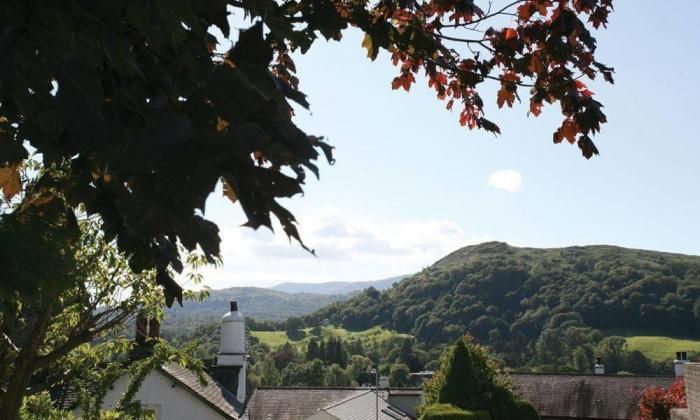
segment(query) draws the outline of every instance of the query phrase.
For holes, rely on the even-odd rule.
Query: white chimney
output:
[[[389,388],[389,377],[387,376],[381,376],[379,379],[379,388],[384,389]]]
[[[678,377],[683,377],[684,375],[684,366],[687,361],[687,352],[676,352],[676,358],[674,361],[674,366],[675,376]]]
[[[601,357],[596,357],[596,363],[594,366],[594,374],[598,375],[602,375],[605,374],[605,371],[603,363]]]
[[[215,376],[219,383],[231,392],[235,394],[237,399],[243,404],[246,399],[246,376],[245,321],[243,316],[238,310],[238,306],[236,300],[230,303],[230,311],[223,316],[221,323],[220,346],[219,352],[216,357]]]

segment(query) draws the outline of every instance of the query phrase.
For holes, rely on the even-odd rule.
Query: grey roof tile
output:
[[[513,374],[509,375],[514,387],[514,392],[534,405],[541,416],[568,418],[616,420],[621,419],[633,419],[638,413],[638,405],[642,390],[651,387],[661,387],[666,388],[675,381],[675,377],[650,376],[551,374]]]
[[[332,415],[341,420],[364,420],[377,418],[376,417],[378,411],[379,420],[411,420],[410,416],[390,404],[384,398],[381,391],[378,399],[374,391],[368,390],[363,393],[355,395],[325,407],[322,410]]]
[[[302,420],[314,414],[320,409],[334,402],[367,392],[367,388],[267,388],[261,387],[256,390],[249,400],[242,419],[249,420]]]

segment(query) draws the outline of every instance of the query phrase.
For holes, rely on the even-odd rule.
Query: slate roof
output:
[[[560,374],[522,374],[510,373],[510,378],[514,386],[515,393],[532,403],[543,418],[559,418],[608,420],[633,419],[638,413],[638,404],[642,390],[651,387],[661,387],[666,388],[675,381],[676,377],[648,376]]]
[[[375,392],[368,390],[363,393],[351,396],[345,399],[324,407],[321,410],[341,420],[364,420],[376,418],[377,411],[378,409],[379,420],[411,420],[410,416],[387,402],[382,395],[381,391],[378,400]]]
[[[161,373],[178,383],[216,411],[228,418],[238,420],[243,412],[244,407],[236,398],[232,393],[222,387],[212,378],[208,374],[204,373],[206,385],[201,384],[197,375],[190,371],[176,364],[168,364],[159,369]]]
[[[273,388],[259,387],[250,398],[242,419],[247,420],[302,420],[316,413],[319,409],[338,401],[362,394],[367,392],[367,388],[306,388],[302,387],[284,388]]]

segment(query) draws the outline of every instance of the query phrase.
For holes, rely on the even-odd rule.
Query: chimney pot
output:
[[[596,356],[596,363],[594,366],[594,374],[598,375],[602,375],[606,373],[605,372],[604,366],[602,361],[602,357],[598,356],[597,358]]]
[[[225,388],[234,394],[239,402],[244,403],[246,399],[246,371],[247,369],[245,343],[245,324],[243,316],[238,310],[238,306],[236,301],[230,301],[230,312],[226,313],[222,318],[219,348],[219,352],[216,357],[215,366],[215,379]]]
[[[675,376],[678,377],[683,377],[684,375],[684,365],[686,362],[687,356],[687,352],[676,352],[676,360],[674,360],[674,368]]]

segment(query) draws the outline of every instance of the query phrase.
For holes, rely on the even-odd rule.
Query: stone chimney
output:
[[[230,303],[230,311],[222,317],[221,325],[220,346],[213,369],[215,378],[219,384],[235,395],[239,402],[244,403],[246,399],[246,376],[245,321],[243,316],[238,310],[238,306],[236,300]]]
[[[594,366],[594,374],[597,375],[601,375],[605,374],[605,370],[603,362],[601,357],[596,357],[596,362]]]
[[[684,375],[684,366],[687,362],[687,352],[676,352],[676,357],[674,361],[674,368],[675,376],[678,377],[683,377]]]

